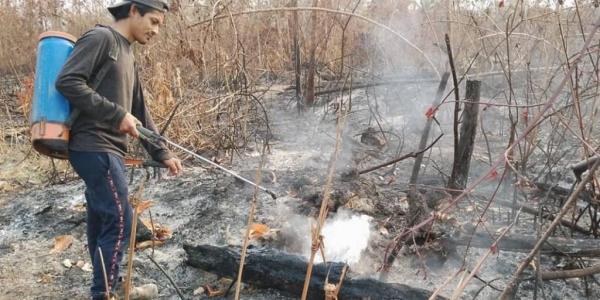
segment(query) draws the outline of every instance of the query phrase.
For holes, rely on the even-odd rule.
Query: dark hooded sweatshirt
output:
[[[65,96],[74,108],[80,109],[81,113],[72,125],[69,146],[70,150],[86,152],[110,152],[123,157],[127,151],[127,135],[119,132],[119,126],[128,111],[139,120],[143,126],[155,132],[157,131],[146,106],[140,80],[136,69],[132,46],[128,40],[112,28],[99,25],[80,37],[76,43],[72,52],[59,75],[56,82],[56,89]],[[153,159],[157,161],[162,161],[172,157],[166,148],[155,146],[142,141],[143,145]],[[107,72],[94,91],[90,85],[94,81],[95,76],[104,64],[111,64]],[[118,51],[117,60],[110,56],[110,52],[116,42]]]

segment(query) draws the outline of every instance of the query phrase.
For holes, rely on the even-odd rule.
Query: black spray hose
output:
[[[145,140],[150,143],[158,146],[162,142],[170,145],[192,156],[197,159],[209,164],[240,180],[253,186],[270,195],[273,199],[277,198],[276,194],[268,189],[253,182],[241,176],[235,172],[224,167],[218,164],[179,145],[144,127],[138,124],[137,129],[141,138]]]

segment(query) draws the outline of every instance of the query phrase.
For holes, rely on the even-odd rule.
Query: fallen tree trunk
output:
[[[249,249],[242,280],[260,288],[271,288],[283,291],[298,296],[302,293],[307,263],[304,259],[298,256],[287,254],[271,249]],[[345,278],[339,294],[339,299],[427,299],[432,295],[429,291],[400,284],[386,283],[372,279],[357,279]],[[220,276],[233,278],[236,274],[239,266],[240,256],[238,249],[205,245],[195,246],[184,244],[184,248],[188,256],[188,264]],[[339,263],[329,263],[328,265],[318,264],[314,266],[308,294],[308,299],[325,299],[324,286],[327,277],[329,283],[337,284],[345,264]]]
[[[577,257],[600,257],[600,240],[589,239],[548,238],[541,248],[540,252],[547,255],[551,255]],[[528,253],[533,249],[538,240],[536,235],[510,234],[504,236],[501,241],[497,244],[497,250]],[[468,233],[455,238],[446,238],[444,242],[450,244],[475,247],[478,248],[490,248],[496,238],[485,232],[478,232],[471,237]]]
[[[542,198],[548,197],[550,199],[558,201],[562,204],[566,201],[573,191],[574,190],[561,187],[557,185],[549,184],[541,182],[536,182],[534,183],[537,190],[532,195]],[[593,202],[593,200],[589,193],[584,192],[579,195],[578,199],[588,203]]]
[[[565,219],[561,219],[560,224],[567,227],[584,234],[590,234],[590,230],[584,228],[572,222]],[[531,215],[537,216],[539,214],[538,209],[539,208],[520,202],[517,203],[517,208],[522,210],[522,211]],[[555,220],[555,215],[551,213],[545,212],[542,214],[542,218],[551,221]],[[501,200],[497,200],[496,203],[509,208],[513,208],[513,203],[511,202]]]
[[[600,156],[596,155],[588,158],[587,159],[580,162],[571,166],[570,166],[579,182],[580,181],[582,180],[581,175],[585,172],[590,168],[598,161],[600,160]]]
[[[391,80],[387,81],[371,82],[355,84],[351,86],[343,86],[345,85],[335,87],[330,89],[319,91],[315,93],[316,96],[320,96],[330,94],[350,91],[352,90],[363,89],[371,87],[381,86],[386,85],[397,85],[402,84],[406,85],[411,84],[421,84],[425,82],[438,82],[438,80],[422,80],[416,79],[410,80]]]
[[[569,270],[551,271],[545,271],[541,273],[542,280],[555,280],[559,279],[578,278],[594,275],[600,272],[600,263],[586,268]]]
[[[577,186],[563,205],[560,211],[556,216],[556,219],[547,227],[543,233],[537,240],[533,248],[519,265],[517,269],[513,274],[509,282],[504,289],[500,296],[500,299],[505,300],[509,299],[513,295],[514,295],[522,274],[529,265],[536,255],[538,255],[560,222],[564,215],[566,215],[572,206],[576,204],[576,201],[580,193],[585,190],[588,182],[594,179],[594,175],[599,165],[598,161],[590,170],[585,178],[579,182]],[[600,27],[600,23],[596,24],[594,31]],[[563,85],[567,80],[563,79]]]

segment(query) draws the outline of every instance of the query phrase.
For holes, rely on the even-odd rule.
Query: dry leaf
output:
[[[170,238],[172,234],[172,231],[168,228],[161,225],[157,223],[152,224],[149,219],[141,219],[142,222],[145,227],[152,231],[156,240],[165,240]],[[154,228],[152,228],[152,225],[154,225]]]
[[[54,280],[54,276],[50,274],[42,274],[40,278],[36,281],[39,283],[46,284],[52,283]]]
[[[270,229],[267,225],[263,224],[255,223],[251,225],[250,230],[250,234],[249,238],[252,239],[258,238],[266,234]]]
[[[171,237],[172,233],[173,232],[169,229],[165,227],[160,227],[156,229],[155,229],[154,233],[157,240],[163,241],[168,239]]]
[[[141,214],[146,210],[152,206],[153,206],[153,201],[149,200],[145,201],[140,201],[137,206],[136,209],[138,214]],[[150,226],[146,226],[149,228],[150,228]]]
[[[153,244],[153,241],[149,240],[150,241],[144,241],[136,244],[136,251],[145,250],[143,249],[151,248]],[[154,241],[154,246],[156,247],[164,245],[166,243],[163,241]]]
[[[79,203],[73,206],[73,210],[79,212],[85,212],[86,210],[86,204],[84,203]]]
[[[72,245],[73,241],[73,236],[69,235],[63,235],[61,236],[55,237],[55,242],[54,247],[50,252],[50,254],[53,254],[61,252],[67,249]]]
[[[207,296],[212,298],[213,297],[217,297],[221,296],[225,294],[225,291],[217,288],[213,288],[209,285],[205,285],[207,286],[204,286],[206,293]]]

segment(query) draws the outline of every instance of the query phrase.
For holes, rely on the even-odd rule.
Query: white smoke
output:
[[[370,223],[371,217],[364,215],[353,215],[349,212],[340,210],[336,216],[331,220],[327,220],[325,225],[322,230],[322,234],[324,238],[325,259],[329,261],[344,262],[350,265],[358,263],[360,260],[363,252],[367,247],[371,232],[371,228]],[[321,262],[321,256],[317,256],[317,262]]]

